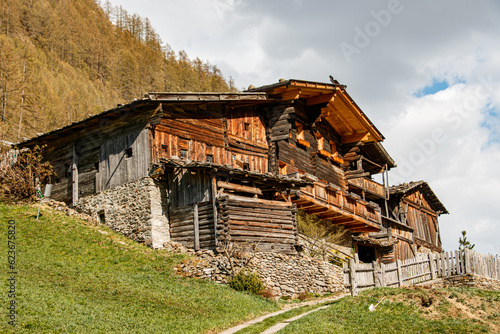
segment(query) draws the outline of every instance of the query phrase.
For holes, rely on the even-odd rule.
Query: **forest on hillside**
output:
[[[236,91],[231,80],[227,81],[216,66],[198,58],[192,59],[183,51],[177,53],[161,40],[148,19],[129,13],[121,7],[113,7],[107,1],[102,4],[97,0],[0,0],[0,140],[15,142],[58,128],[136,98],[141,98],[145,92],[162,91]]]

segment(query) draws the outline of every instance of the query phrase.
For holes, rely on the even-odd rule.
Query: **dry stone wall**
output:
[[[139,242],[146,244],[155,248],[161,248],[165,242],[170,241],[167,215],[164,214],[166,206],[165,198],[162,194],[165,190],[163,185],[148,177],[110,189],[82,199],[76,204],[76,209],[92,216],[93,218],[110,227],[115,231]]]
[[[246,253],[237,258],[233,258],[234,273],[236,273],[241,269],[257,272],[266,286],[273,296],[278,297],[284,296],[296,298],[302,293],[326,294],[344,290],[342,269],[330,263],[301,255],[288,255],[280,253]],[[210,280],[220,283],[227,284],[231,276],[231,265],[227,257],[222,254],[216,255],[211,251],[207,250],[196,252],[196,257],[185,260],[175,268],[177,273],[186,277],[193,277]],[[175,248],[176,246],[169,245],[165,248]]]
[[[459,275],[447,277],[443,279],[444,286],[463,287],[471,287],[478,288],[486,290],[500,290],[500,281],[498,280],[487,278],[480,276],[472,274],[465,274],[463,275]]]

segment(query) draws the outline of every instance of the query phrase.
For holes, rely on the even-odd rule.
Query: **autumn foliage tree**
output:
[[[114,7],[107,1],[101,5],[98,0],[0,0],[0,140],[16,142],[82,119],[133,99],[142,97],[147,91],[212,91],[217,92],[234,90],[233,84],[227,82],[216,66],[196,58],[191,60],[183,50],[177,53],[161,40],[148,19],[129,13],[121,7]]]
[[[0,166],[0,198],[10,201],[21,200],[26,200],[28,201],[36,199],[36,191],[41,183],[50,183],[50,179],[54,174],[52,167],[49,162],[44,162],[42,156],[42,147],[36,146],[32,149],[20,151],[15,149],[11,149],[1,144],[0,149],[0,155],[2,163]]]

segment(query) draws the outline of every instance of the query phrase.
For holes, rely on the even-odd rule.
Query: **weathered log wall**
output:
[[[294,247],[298,242],[298,234],[296,216],[296,208],[294,204],[285,202],[264,200],[252,198],[229,195],[223,195],[218,198],[218,219],[217,230],[218,240],[228,240],[236,242],[246,242],[254,245],[261,251],[281,252],[293,254],[297,254]]]
[[[155,128],[152,151],[153,151],[153,160],[157,162],[159,158],[169,158],[174,156],[195,161],[207,161],[219,164],[263,173],[268,171],[268,149],[263,118],[254,107],[225,108],[223,104],[212,104],[205,106],[186,104],[179,105],[163,104],[161,119]]]
[[[215,249],[215,231],[213,207],[211,200],[210,202],[201,202],[191,205],[187,205],[170,209],[170,235],[172,241],[180,242],[185,247],[197,250],[202,249]]]
[[[402,210],[404,210],[404,215],[403,219],[406,219],[406,224],[414,229],[413,234],[414,238],[417,238],[429,244],[429,246],[433,246],[440,249],[441,245],[439,238],[439,231],[437,219],[437,214],[432,209],[420,192],[417,190],[411,193],[406,195],[402,198],[401,205]]]
[[[212,200],[211,183],[210,175],[200,171],[191,171],[187,169],[182,169],[180,168],[168,173],[168,179],[169,205],[173,208],[188,205],[192,205],[195,203],[208,201]]]
[[[67,131],[62,134],[43,137],[36,141],[37,145],[48,144],[43,154],[45,160],[51,163],[56,174],[51,181],[53,185],[51,199],[71,203],[102,190],[139,179],[147,175],[147,168],[149,164],[148,132],[144,129],[148,121],[149,111],[134,113],[126,111],[92,120]],[[108,163],[107,159],[111,157],[112,162]]]
[[[325,181],[346,189],[346,184],[341,166],[334,158],[339,155],[340,137],[327,121],[317,121],[312,125],[300,102],[288,106],[278,105],[268,110],[269,140],[272,146],[270,154],[275,155],[275,160],[271,159],[271,170],[277,173],[285,174],[299,172],[312,174]]]

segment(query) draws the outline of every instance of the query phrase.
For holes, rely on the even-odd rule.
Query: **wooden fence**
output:
[[[467,249],[463,252],[457,251],[438,254],[429,253],[427,254],[421,254],[415,258],[402,261],[398,260],[394,263],[387,264],[369,263],[357,263],[352,258],[348,264],[344,262],[344,283],[346,290],[350,290],[353,295],[356,295],[359,290],[375,287],[400,287],[432,280],[439,278],[457,275],[468,274],[474,274],[488,278],[500,280],[500,258],[490,255],[484,255]]]

